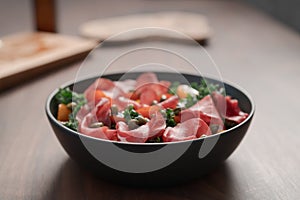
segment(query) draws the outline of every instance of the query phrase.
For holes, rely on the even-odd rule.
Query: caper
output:
[[[99,128],[104,126],[105,125],[101,122],[97,122],[93,123],[88,127],[93,128]]]
[[[218,132],[220,127],[219,126],[218,124],[211,124],[210,127],[212,134],[214,134]]]
[[[157,105],[158,103],[158,101],[157,100],[153,100],[152,105]]]
[[[164,118],[167,118],[166,110],[162,109],[164,110],[160,110],[160,112]]]
[[[138,120],[134,119],[132,119],[128,121],[128,128],[131,130],[135,129],[139,127],[138,122]]]
[[[76,108],[75,107],[77,104],[74,102],[71,102],[67,104],[67,108],[70,109]]]
[[[113,115],[117,115],[118,113],[118,108],[114,103],[111,107],[111,114]]]
[[[131,116],[133,117],[137,117],[139,115],[135,110],[131,110],[130,113]]]
[[[149,121],[147,119],[141,116],[137,116],[139,117],[136,117],[136,119],[138,123],[138,125],[143,125],[147,123]]]

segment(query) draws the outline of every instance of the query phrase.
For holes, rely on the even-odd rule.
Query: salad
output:
[[[171,82],[164,80],[158,80],[156,74],[148,72],[142,74],[135,80],[114,81],[100,77],[81,94],[75,92],[68,88],[60,88],[55,97],[58,107],[57,116],[57,120],[69,128],[78,132],[92,137],[116,141],[140,143],[151,142],[172,142],[177,141],[190,140],[221,132],[238,124],[245,120],[249,115],[241,110],[236,99],[224,95],[224,91],[216,84],[208,84],[203,81],[189,85],[181,84],[178,82]]]

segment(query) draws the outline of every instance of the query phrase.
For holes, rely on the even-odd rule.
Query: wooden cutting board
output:
[[[42,32],[34,32],[32,33],[21,33],[0,38],[0,91],[13,86],[28,79],[39,75],[44,72],[51,70],[58,67],[63,67],[63,65],[82,58],[92,49],[98,44],[93,40],[84,39],[72,36],[67,36],[58,34]]]
[[[159,12],[157,13],[139,14],[100,19],[89,21],[85,23],[80,26],[79,30],[82,36],[95,39],[102,41],[116,34],[133,29],[141,28],[146,27],[156,27],[168,29],[178,31],[190,37],[199,42],[209,39],[212,33],[211,29],[208,24],[208,21],[205,16],[199,14],[186,12]],[[148,38],[152,36],[160,36],[158,35],[153,35],[153,31],[148,33],[138,34],[124,34],[124,36],[118,36],[117,40],[121,41],[125,41],[139,39]]]

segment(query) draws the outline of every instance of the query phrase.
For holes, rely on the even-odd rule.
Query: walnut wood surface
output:
[[[235,1],[149,1],[135,0],[122,4],[112,1],[105,3],[97,1],[59,1],[58,5],[59,11],[60,32],[67,34],[75,34],[79,24],[90,19],[128,13],[164,10],[170,9],[195,11],[207,16],[214,33],[207,49],[218,65],[224,78],[236,83],[247,89],[256,102],[256,113],[251,127],[242,143],[229,159],[212,173],[195,182],[171,188],[151,189],[128,188],[103,182],[71,161],[56,139],[47,121],[44,109],[45,100],[50,92],[61,84],[74,78],[81,63],[73,64],[66,68],[37,77],[17,87],[5,91],[0,94],[0,108],[1,112],[0,131],[0,200],[23,199],[38,199],[42,200],[63,199],[170,199],[243,199],[273,199],[299,199],[300,172],[299,174],[300,158],[299,150],[300,142],[299,120],[300,106],[299,102],[300,68],[300,39],[299,34],[262,13],[243,3]],[[15,21],[1,21],[1,26],[9,28],[11,23],[22,23],[23,18]],[[0,18],[15,19],[7,11],[5,15]],[[106,53],[110,54],[115,47],[109,47]],[[5,1],[7,5],[17,1]],[[3,30],[6,35],[8,30]]]

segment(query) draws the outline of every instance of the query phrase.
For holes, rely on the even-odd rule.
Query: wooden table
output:
[[[299,171],[300,161],[299,147],[300,143],[299,129],[300,97],[299,89],[300,83],[300,39],[299,34],[244,3],[233,1],[143,1],[135,0],[123,5],[116,4],[116,2],[105,3],[96,1],[59,1],[59,12],[60,32],[68,34],[76,33],[78,24],[92,18],[117,14],[169,9],[178,9],[203,13],[209,18],[214,34],[207,49],[218,65],[224,78],[237,83],[248,90],[255,100],[257,106],[257,110],[251,127],[240,146],[226,162],[213,172],[196,181],[189,184],[171,188],[151,189],[143,189],[129,188],[111,184],[101,181],[88,172],[78,167],[66,154],[55,137],[47,121],[44,109],[45,101],[49,93],[61,84],[74,78],[80,63],[76,63],[72,65],[36,78],[19,86],[1,93],[0,107],[1,115],[0,125],[1,129],[0,136],[0,200],[22,199],[176,199],[300,199],[300,175]],[[8,30],[15,31],[18,24],[30,24],[26,19],[13,17],[13,14],[24,16],[25,10],[11,6],[16,3],[6,1],[7,8],[16,8],[15,12],[1,12],[1,18],[11,19],[1,24],[0,35],[6,34]]]

